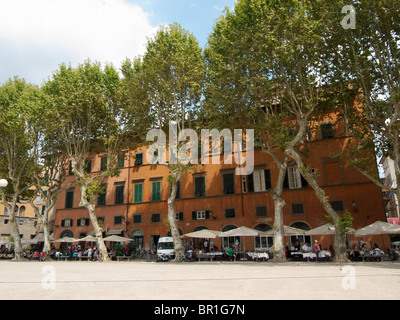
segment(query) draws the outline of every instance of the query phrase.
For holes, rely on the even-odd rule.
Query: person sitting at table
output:
[[[234,256],[234,249],[231,247],[230,247],[227,252],[228,252],[228,256],[230,261],[234,261],[235,257]]]
[[[354,246],[356,247],[352,250],[352,254],[351,254],[353,258],[353,261],[356,261],[360,260],[360,251],[358,247],[359,246]]]
[[[374,252],[375,260],[380,260],[381,256],[381,251],[378,245],[375,242],[374,247]]]
[[[309,248],[308,243],[305,243],[302,247],[302,251],[305,252],[309,252],[310,250],[310,246]]]

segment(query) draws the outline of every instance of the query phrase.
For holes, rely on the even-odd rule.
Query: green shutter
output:
[[[143,184],[135,184],[134,197],[134,202],[142,202],[143,200]]]

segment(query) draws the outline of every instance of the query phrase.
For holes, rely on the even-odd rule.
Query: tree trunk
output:
[[[273,256],[272,261],[277,262],[286,262],[287,258],[285,254],[284,232],[283,215],[283,209],[287,202],[282,198],[283,186],[284,179],[286,174],[287,164],[287,157],[285,157],[284,162],[280,164],[278,162],[277,164],[279,168],[279,174],[277,184],[272,193],[272,197],[274,201],[274,224],[273,228],[274,232],[273,239]]]
[[[12,230],[12,234],[14,247],[14,256],[13,260],[15,261],[19,261],[23,260],[23,256],[21,240],[18,224],[16,220],[15,214],[14,211],[16,206],[14,205],[13,205],[8,208],[9,212],[10,211],[9,213]]]
[[[307,169],[303,163],[301,158],[297,152],[293,148],[289,148],[288,152],[296,162],[298,169],[311,187],[313,188],[317,197],[324,209],[332,220],[335,227],[335,232],[334,245],[335,253],[334,262],[350,262],[346,255],[345,233],[342,232],[339,226],[339,217],[335,210],[334,211],[329,201],[329,197],[325,193],[323,189],[319,187],[319,186],[311,174]]]
[[[285,253],[284,235],[283,212],[283,208],[286,204],[285,200],[278,196],[273,196],[274,202],[274,222],[273,231],[274,229],[273,238],[273,256],[272,261],[277,262],[286,262],[287,260]]]
[[[99,253],[99,261],[111,261],[111,260],[108,255],[107,248],[104,242],[102,232],[103,234],[103,229],[99,226],[96,214],[95,213],[95,206],[91,204],[87,204],[89,205],[84,205],[88,210],[91,221],[94,228],[96,239],[97,237],[97,242]]]
[[[174,243],[175,257],[174,262],[182,262],[184,255],[184,249],[183,242],[180,236],[179,229],[177,224],[175,206],[175,201],[178,183],[180,181],[182,174],[180,171],[171,171],[172,180],[171,185],[171,191],[170,195],[168,199],[168,212],[167,217]]]
[[[50,231],[49,222],[47,218],[48,217],[48,213],[45,212],[45,217],[43,223],[44,244],[43,251],[46,252],[45,259],[46,260],[50,260],[51,258],[49,253],[51,253],[50,235]],[[47,207],[45,210],[47,211]]]

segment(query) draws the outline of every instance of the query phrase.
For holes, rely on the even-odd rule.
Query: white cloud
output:
[[[118,69],[125,58],[132,58],[144,52],[147,39],[156,32],[156,28],[151,25],[147,15],[139,6],[127,3],[123,0],[0,0],[0,44],[1,48],[0,61],[3,71],[0,70],[0,82],[5,81],[4,77],[11,77],[17,74],[29,80],[40,81],[50,76],[49,72],[55,71],[60,63],[65,62],[73,65],[80,63],[89,58],[103,63],[110,62]],[[15,69],[15,73],[9,74],[13,65]],[[30,73],[31,67],[35,75]],[[16,73],[21,70],[24,74]]]

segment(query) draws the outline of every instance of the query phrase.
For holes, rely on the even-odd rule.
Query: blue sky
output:
[[[74,66],[89,59],[104,63],[111,63],[118,69],[125,58],[133,58],[144,53],[147,39],[153,36],[160,25],[165,25],[177,22],[193,34],[199,42],[200,46],[204,48],[208,36],[212,31],[216,19],[222,15],[225,6],[233,8],[235,0],[89,0],[0,0],[0,84],[15,76],[19,76],[29,82],[40,85],[49,78],[62,62],[69,63]]]
[[[207,41],[207,37],[211,32],[216,19],[220,17],[225,7],[233,8],[235,0],[175,0],[171,1],[163,0],[129,0],[129,2],[137,4],[150,14],[149,18],[153,25],[168,24],[174,22],[178,22],[186,29],[195,35],[201,46],[204,47]]]

